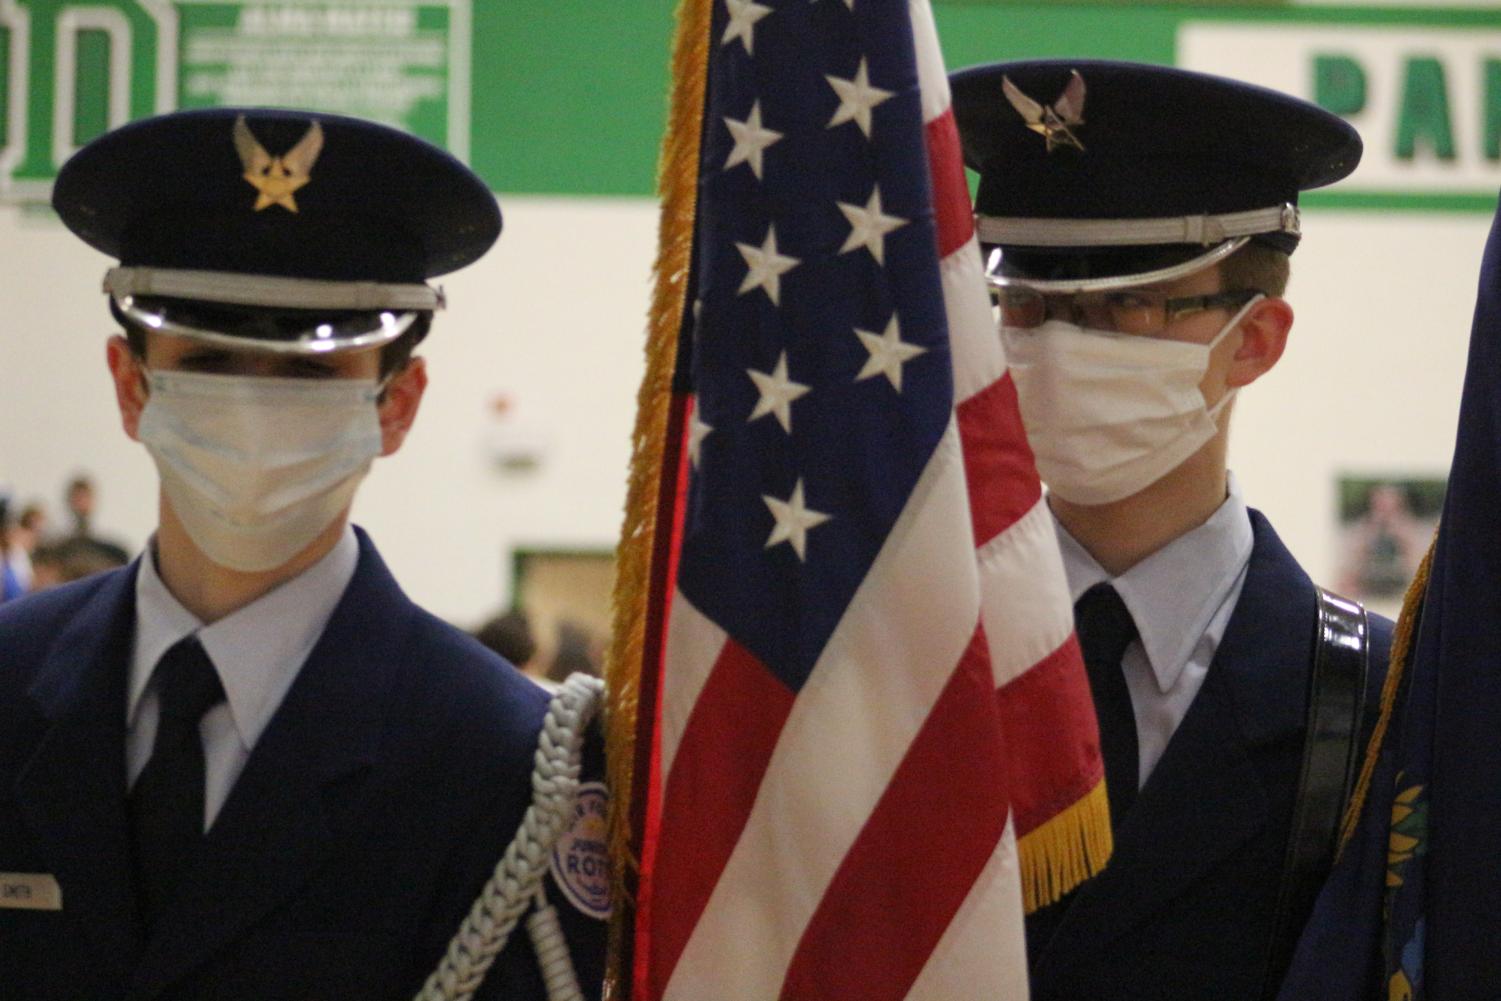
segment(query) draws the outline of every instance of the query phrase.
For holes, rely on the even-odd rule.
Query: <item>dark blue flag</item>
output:
[[[1442,518],[1426,586],[1411,591],[1398,632],[1381,739],[1358,824],[1317,904],[1280,997],[1282,1001],[1464,1001],[1501,998],[1501,525],[1501,223],[1492,228],[1483,260],[1456,445]],[[1403,633],[1408,629],[1417,638],[1402,670]]]

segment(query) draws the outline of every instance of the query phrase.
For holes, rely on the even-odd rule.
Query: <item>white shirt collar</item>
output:
[[[1227,497],[1206,522],[1181,536],[1113,579],[1066,529],[1054,518],[1072,601],[1076,601],[1091,587],[1103,581],[1112,584],[1134,619],[1143,649],[1161,692],[1165,694],[1173,687],[1196,647],[1248,564],[1254,541],[1248,510],[1233,473],[1227,476]]]
[[[172,595],[155,568],[153,538],[140,561],[136,582],[136,628],[129,683],[127,726],[132,726],[156,663],[169,647],[195,631],[219,674],[235,727],[245,749],[253,748],[321,634],[355,572],[359,557],[359,544],[352,528],[347,526],[339,541],[323,558],[296,577],[207,627]]]

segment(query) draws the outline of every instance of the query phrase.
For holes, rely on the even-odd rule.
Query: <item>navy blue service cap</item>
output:
[[[1098,60],[1031,60],[978,65],[951,74],[953,105],[966,164],[981,175],[975,204],[981,245],[1000,248],[1012,263],[1006,270],[1038,272],[1076,288],[1165,280],[1221,260],[1252,239],[1290,253],[1300,240],[1298,193],[1333,183],[1353,172],[1363,146],[1356,130],[1339,117],[1296,97],[1239,81],[1158,65]]]
[[[248,348],[293,353],[314,353],[376,346],[392,340],[423,315],[443,306],[442,293],[425,282],[481,258],[499,236],[502,218],[495,198],[481,179],[450,154],[415,136],[379,123],[343,116],[285,109],[217,108],[178,112],[128,123],[81,148],[61,169],[53,188],[53,205],[65,224],[85,242],[121,262],[105,276],[114,312],[152,329]]]

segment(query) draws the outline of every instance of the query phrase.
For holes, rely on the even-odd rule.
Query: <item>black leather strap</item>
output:
[[[1317,621],[1309,683],[1303,758],[1270,952],[1265,998],[1275,997],[1315,898],[1332,865],[1341,818],[1349,796],[1367,727],[1362,722],[1368,667],[1368,623],[1364,606],[1317,586]]]

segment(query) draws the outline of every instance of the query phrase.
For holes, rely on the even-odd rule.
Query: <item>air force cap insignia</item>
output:
[[[243,177],[259,193],[253,210],[259,212],[275,204],[293,213],[299,211],[293,194],[311,181],[311,171],[323,147],[324,137],[320,123],[314,119],[302,138],[283,155],[274,156],[255,138],[243,114],[236,118],[233,128],[233,142],[244,168]]]
[[[1006,76],[1002,76],[1002,89],[1009,103],[1021,115],[1029,129],[1043,136],[1049,153],[1061,145],[1084,151],[1084,146],[1072,130],[1084,124],[1085,82],[1076,70],[1071,72],[1070,79],[1063,92],[1051,106],[1045,106],[1025,94]]]

